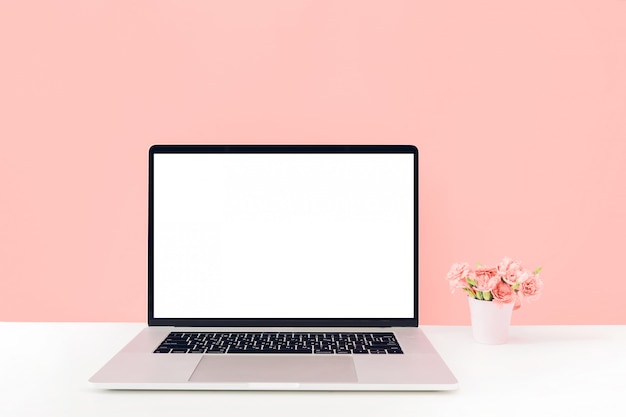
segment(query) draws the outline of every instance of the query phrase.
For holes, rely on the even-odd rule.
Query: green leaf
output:
[[[476,291],[476,298],[479,300],[483,300],[483,292],[479,291]]]
[[[487,301],[491,301],[493,297],[490,291],[484,291],[486,292],[482,292],[483,299]]]
[[[539,274],[542,269],[542,267],[538,267],[534,272],[535,275]]]
[[[463,288],[468,294],[470,297],[475,298],[476,298],[475,295],[474,291],[469,288]]]

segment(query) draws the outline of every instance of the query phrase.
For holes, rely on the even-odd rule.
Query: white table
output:
[[[512,328],[510,341],[507,345],[489,346],[472,342],[470,327],[423,326],[425,332],[459,380],[460,390],[447,392],[391,392],[224,392],[106,391],[93,388],[86,380],[145,325],[136,323],[0,323],[0,416],[171,416],[175,415],[230,416],[248,415],[253,416],[391,416],[626,416],[626,326],[525,326]]]

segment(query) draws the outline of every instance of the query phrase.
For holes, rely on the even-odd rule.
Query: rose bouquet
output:
[[[514,308],[518,309],[524,301],[530,301],[539,297],[542,289],[543,283],[539,276],[541,267],[533,271],[526,270],[521,263],[505,257],[496,267],[488,267],[478,264],[475,268],[471,268],[467,263],[454,263],[446,276],[452,292],[459,288],[464,290],[469,296],[475,299],[503,304],[514,303]]]

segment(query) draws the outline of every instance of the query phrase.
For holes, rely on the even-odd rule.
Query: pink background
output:
[[[421,150],[421,323],[426,324],[468,324],[468,306],[462,294],[450,295],[444,276],[454,261],[496,263],[506,255],[522,260],[529,267],[543,266],[544,297],[514,313],[513,324],[626,323],[625,290],[626,180],[626,0],[426,1],[307,1],[3,0],[0,7],[0,321],[144,321],[146,312],[147,148],[153,143],[409,143]]]

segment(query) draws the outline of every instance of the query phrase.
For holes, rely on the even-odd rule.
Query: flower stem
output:
[[[476,294],[475,293],[472,289],[466,287],[464,288],[463,288],[467,293],[470,297],[475,298],[476,298]]]

